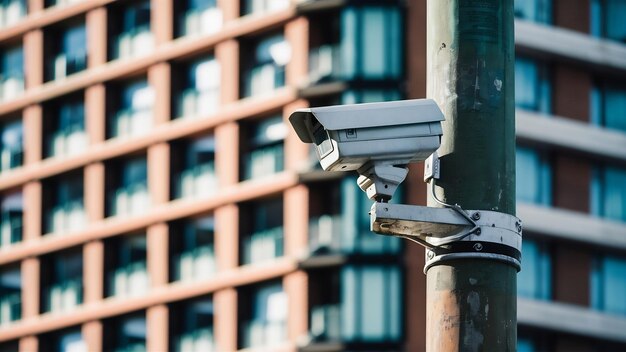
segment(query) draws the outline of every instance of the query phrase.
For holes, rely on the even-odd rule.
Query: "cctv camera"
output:
[[[358,104],[301,109],[294,112],[289,119],[298,136],[303,142],[314,144],[323,169],[329,171],[347,171],[356,170],[360,173],[359,185],[371,198],[381,201],[389,200],[397,187],[404,179],[407,173],[406,164],[424,160],[440,146],[440,138],[442,134],[441,122],[444,118],[442,112],[433,100],[427,99]]]

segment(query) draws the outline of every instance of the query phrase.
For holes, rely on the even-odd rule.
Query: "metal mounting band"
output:
[[[521,260],[522,226],[521,220],[512,215],[500,212],[481,210],[464,210],[457,206],[448,208],[439,208],[410,205],[377,203],[372,206],[370,216],[372,231],[380,234],[408,239],[427,247],[425,271],[432,266],[448,260],[471,258],[491,259],[505,262],[515,267],[519,272]]]

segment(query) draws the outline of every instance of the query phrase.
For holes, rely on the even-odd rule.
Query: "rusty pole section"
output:
[[[513,0],[427,0],[427,13],[428,97],[436,100],[447,118],[443,124],[444,134],[439,154],[441,159],[441,176],[436,189],[438,198],[449,204],[459,204],[463,209],[492,210],[515,215],[515,165]],[[507,263],[493,260],[472,258],[445,261],[429,268],[427,272],[427,352],[458,351],[516,351],[516,268]],[[438,205],[429,193],[429,206]]]

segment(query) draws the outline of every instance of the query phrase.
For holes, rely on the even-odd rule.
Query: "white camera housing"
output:
[[[439,147],[442,133],[441,123],[444,119],[443,113],[432,99],[417,99],[400,101],[345,105],[300,109],[291,114],[289,120],[302,142],[314,144],[323,169],[329,171],[348,171],[357,170],[362,176],[358,183],[371,199],[387,201],[406,176],[406,163],[423,161]]]

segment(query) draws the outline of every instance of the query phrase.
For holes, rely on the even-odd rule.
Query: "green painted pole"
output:
[[[449,204],[458,204],[464,209],[497,211],[515,215],[514,40],[513,23],[513,0],[427,0],[427,13],[428,97],[436,100],[444,112],[446,120],[443,124],[444,134],[439,154],[441,161],[441,179],[437,181],[436,193],[439,199]],[[443,261],[429,268],[427,272],[427,352],[455,351],[516,351],[517,328],[516,307],[516,267],[497,260],[472,258]],[[429,193],[429,206],[439,206]]]

